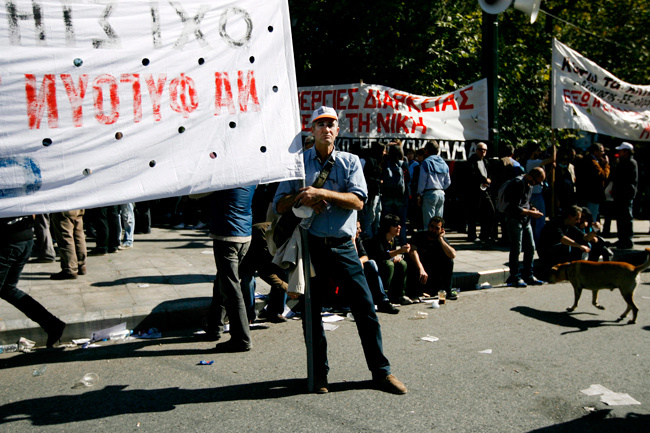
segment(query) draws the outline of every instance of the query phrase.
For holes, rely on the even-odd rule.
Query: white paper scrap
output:
[[[592,396],[601,395],[601,401],[606,404],[611,406],[618,405],[631,405],[642,404],[627,394],[623,393],[617,393],[606,388],[599,384],[593,384],[587,389],[580,391],[587,395]]]
[[[118,325],[108,328],[93,332],[91,336],[91,341],[93,342],[102,340],[109,339],[111,334],[126,330],[126,322],[123,322]]]
[[[479,353],[484,354],[492,354],[492,349],[485,349],[487,350],[479,351]]]
[[[426,336],[421,338],[421,340],[431,342],[439,341],[439,339],[440,338],[428,335]]]
[[[337,329],[340,326],[329,323],[324,323],[323,326],[324,330],[327,331],[333,331]]]
[[[326,315],[322,317],[322,321],[325,323],[332,323],[344,320],[345,318],[341,316],[334,314],[332,315]]]

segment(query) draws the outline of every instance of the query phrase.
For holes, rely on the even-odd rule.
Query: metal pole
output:
[[[498,60],[499,56],[498,47],[498,14],[490,14],[484,11],[482,12],[482,56],[483,74],[488,80],[488,109],[489,139],[494,150],[494,156],[499,157],[499,138],[498,115]]]
[[[312,304],[311,297],[311,263],[309,251],[308,235],[308,231],[300,227],[301,241],[303,256],[303,270],[305,277],[305,283],[304,306],[303,317],[305,328],[305,341],[307,356],[307,370],[308,390],[310,393],[314,392],[314,364],[313,329]],[[305,188],[305,178],[302,181],[302,187]]]

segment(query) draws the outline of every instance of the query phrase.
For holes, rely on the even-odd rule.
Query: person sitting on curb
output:
[[[557,264],[586,259],[590,249],[587,243],[592,241],[596,236],[596,232],[592,232],[588,234],[582,233],[577,227],[581,220],[582,214],[582,208],[576,205],[567,208],[560,217],[552,219],[546,224],[542,230],[540,238],[540,244],[538,248],[538,253],[545,269],[549,269]]]
[[[582,215],[580,223],[578,227],[583,234],[587,235],[594,233],[595,235],[588,245],[590,247],[589,258],[590,261],[598,261],[602,255],[604,261],[611,261],[614,255],[613,251],[608,247],[608,243],[599,235],[602,227],[599,221],[593,221],[593,216],[588,207],[582,207]]]
[[[391,302],[395,304],[407,305],[415,303],[405,294],[407,277],[407,263],[402,255],[410,252],[410,244],[399,247],[397,241],[401,228],[401,222],[399,216],[389,214],[382,217],[378,233],[366,243],[368,256],[377,263],[382,281],[385,288],[388,287],[388,296]]]
[[[454,261],[457,252],[445,239],[444,219],[435,215],[429,222],[427,231],[418,232],[411,238],[412,246],[408,256],[418,274],[414,275],[415,271],[410,272],[415,278],[421,292],[436,293],[440,290],[445,290],[447,300],[457,300],[457,290],[452,289],[452,281]]]
[[[357,231],[355,239],[355,245],[360,261],[363,266],[364,271],[373,299],[378,311],[389,314],[398,314],[399,310],[390,302],[388,297],[385,292],[382,280],[380,278],[378,266],[374,260],[369,259],[361,237],[361,223],[357,220]]]

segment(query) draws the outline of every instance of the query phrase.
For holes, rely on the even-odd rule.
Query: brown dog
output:
[[[633,300],[633,294],[637,284],[639,273],[650,266],[650,248],[645,248],[649,255],[648,260],[643,264],[636,267],[628,263],[620,262],[594,262],[582,260],[557,265],[551,268],[549,282],[554,283],[569,280],[574,288],[575,300],[574,305],[566,310],[570,312],[574,311],[578,304],[583,289],[592,290],[592,303],[596,308],[603,309],[597,302],[598,290],[619,288],[622,296],[627,304],[627,308],[618,320],[623,320],[632,309],[634,317],[628,323],[632,324],[636,323],[638,309]]]

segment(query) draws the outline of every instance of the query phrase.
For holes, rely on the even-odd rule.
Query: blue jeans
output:
[[[223,328],[223,321],[227,313],[229,319],[231,340],[251,346],[250,328],[239,276],[238,268],[249,247],[250,242],[241,243],[213,240],[213,249],[217,270],[217,274],[213,290],[213,298],[208,317],[208,327],[211,332],[221,332]]]
[[[530,205],[535,208],[543,214],[543,216],[536,219],[532,219],[530,223],[533,233],[533,237],[536,244],[539,244],[539,239],[542,230],[545,224],[546,213],[545,208],[545,203],[544,198],[542,193],[533,193],[530,200]]]
[[[389,301],[388,297],[385,292],[384,286],[379,274],[379,270],[377,264],[374,260],[368,260],[363,264],[364,273],[370,289],[373,300],[375,305],[379,305],[385,302]]]
[[[429,190],[424,192],[422,198],[423,230],[427,230],[430,219],[435,216],[443,217],[444,210],[445,194],[443,190]]]
[[[533,237],[533,233],[530,222],[523,223],[518,219],[506,214],[505,219],[507,229],[510,241],[509,266],[510,270],[510,275],[509,279],[521,278],[522,274],[524,278],[529,278],[533,276],[533,263],[534,259],[535,245]],[[522,272],[519,269],[519,255],[523,249],[524,256]]]
[[[380,218],[382,210],[381,202],[379,195],[374,195],[376,196],[369,197],[360,214],[360,220],[362,229],[365,235],[369,237],[373,237],[379,229]]]
[[[133,246],[135,223],[134,203],[127,203],[119,205],[119,209],[121,226],[124,231],[124,235],[122,239],[122,244],[125,246]]]
[[[342,294],[349,304],[357,326],[368,367],[375,379],[382,379],[390,374],[390,365],[388,359],[384,356],[381,329],[375,310],[374,304],[353,240],[343,241],[337,245],[327,244],[320,238],[310,235],[308,239],[310,257],[316,273],[316,277],[312,277],[310,287],[311,294],[313,323],[312,336],[314,348],[314,370],[316,377],[325,378],[329,370],[327,355],[327,343],[321,317],[322,306],[328,287],[328,277],[332,276],[338,282]],[[303,319],[303,329],[305,324]]]

